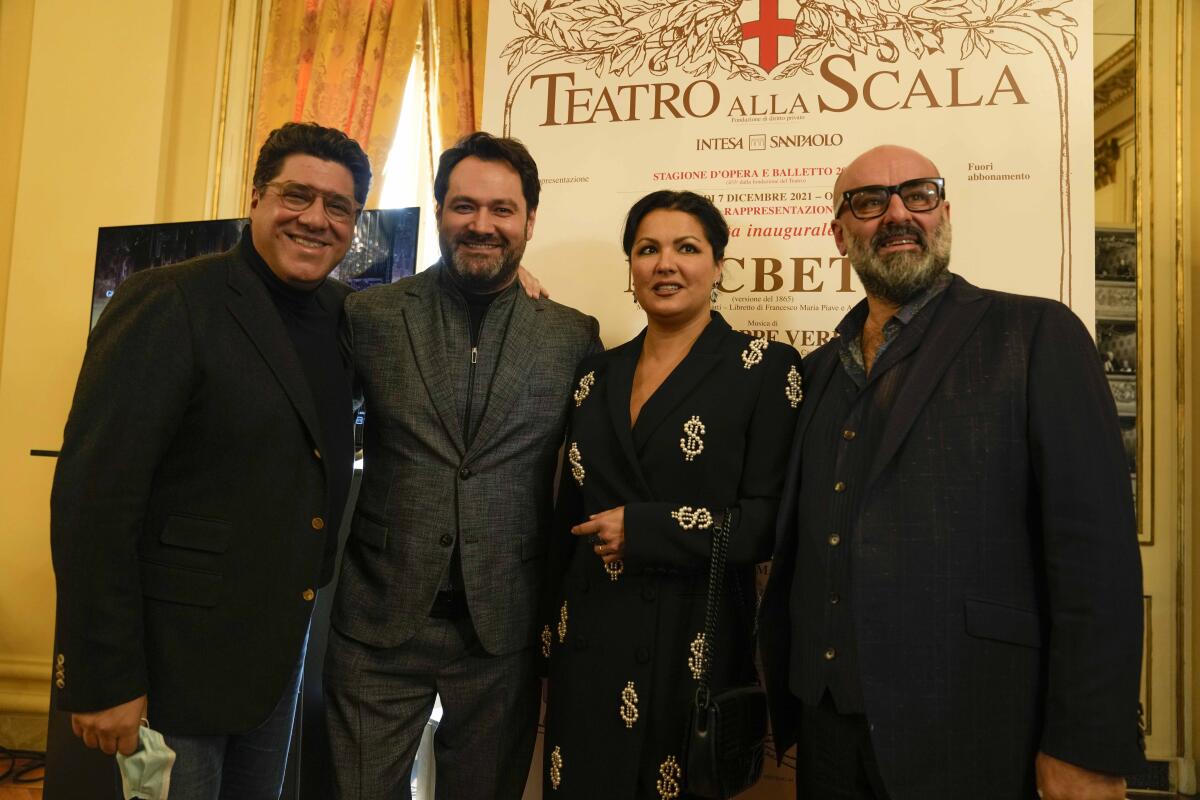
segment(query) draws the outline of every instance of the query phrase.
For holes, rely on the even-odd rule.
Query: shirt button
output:
[[[443,534],[439,540],[440,544],[447,547],[453,544],[454,538],[449,534]]]
[[[825,660],[830,661],[836,658],[837,653],[834,648],[830,647],[825,650],[824,655]]]
[[[829,594],[829,602],[834,605],[838,604],[840,601],[839,593],[833,592]]]
[[[318,531],[322,530],[325,526],[325,522],[320,516],[312,518],[311,525],[313,529]]]
[[[846,488],[846,484],[842,481],[835,482],[834,489],[835,493],[839,493],[844,492]]]
[[[301,596],[303,600],[311,602],[315,597],[315,591],[311,589],[307,589],[302,592]]]
[[[828,542],[830,546],[835,546],[839,545],[840,541],[840,535],[836,533],[831,533],[828,538]]]
[[[320,452],[319,449],[314,448],[312,452],[315,458],[315,459],[320,460],[322,457]]]
[[[465,480],[472,476],[472,472],[469,467],[463,466],[459,471],[459,475],[460,479]]]
[[[849,429],[845,429],[842,433],[842,439],[849,441],[854,439],[856,435],[856,431]]]

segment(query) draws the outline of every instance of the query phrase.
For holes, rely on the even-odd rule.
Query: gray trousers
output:
[[[539,686],[532,647],[505,656],[491,656],[481,648],[469,619],[453,620],[431,618],[411,640],[395,648],[375,648],[331,630],[324,672],[324,687],[336,800],[399,800],[410,797],[410,775],[420,740],[437,695],[441,697],[443,715],[434,737],[437,800],[474,798],[519,799],[523,792],[531,762],[539,709]]]

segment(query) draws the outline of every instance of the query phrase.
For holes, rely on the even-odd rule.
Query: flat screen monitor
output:
[[[208,221],[105,227],[99,229],[90,323],[93,327],[118,285],[131,274],[146,269],[177,263],[194,257],[222,252],[231,248],[237,243],[248,220],[242,218]],[[415,267],[419,208],[407,208],[364,211],[360,216],[346,257],[331,274],[357,291],[375,285],[392,282],[414,273]]]

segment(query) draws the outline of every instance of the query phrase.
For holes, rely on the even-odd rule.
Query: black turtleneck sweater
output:
[[[323,444],[322,455],[329,467],[329,482],[325,518],[328,522],[325,561],[326,570],[331,570],[336,551],[341,519],[346,505],[353,468],[353,385],[347,357],[341,349],[339,328],[342,311],[341,298],[334,301],[328,296],[322,297],[317,289],[303,289],[286,284],[275,275],[253,246],[250,229],[247,225],[239,246],[246,261],[266,286],[295,350],[313,397]]]

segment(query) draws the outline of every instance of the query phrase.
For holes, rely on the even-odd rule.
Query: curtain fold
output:
[[[287,121],[312,122],[342,130],[362,144],[373,166],[374,178],[367,205],[375,208],[384,182],[383,170],[396,135],[406,81],[420,43],[427,79],[425,96],[432,126],[431,147],[445,148],[481,126],[483,78],[485,65],[488,0],[271,0],[261,83],[254,119],[253,144],[256,153],[269,133]]]
[[[488,2],[483,0],[430,0],[432,22],[433,63],[429,73],[435,76],[431,102],[435,99],[440,141],[443,149],[450,147],[461,137],[481,127],[483,86],[486,61]]]
[[[424,0],[272,0],[259,100],[255,115],[254,144],[256,152],[270,131],[289,121],[312,122],[340,129],[363,145],[373,166],[374,178],[367,205],[375,207],[382,187],[382,171],[396,131],[406,81],[420,33]]]

